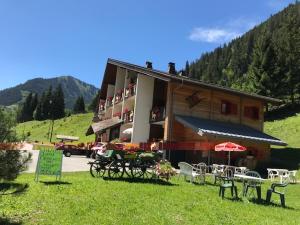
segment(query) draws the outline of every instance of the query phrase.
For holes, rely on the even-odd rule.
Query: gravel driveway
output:
[[[75,156],[67,157],[63,156],[63,162],[62,171],[65,172],[85,171],[88,171],[89,169],[89,165],[87,164],[88,162],[93,160],[94,159],[87,158],[84,156]],[[27,151],[32,153],[32,160],[26,172],[30,173],[34,173],[37,165],[39,151],[37,150],[27,150]]]

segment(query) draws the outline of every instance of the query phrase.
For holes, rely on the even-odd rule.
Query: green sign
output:
[[[37,165],[36,170],[36,176],[35,178],[37,182],[38,180],[39,175],[55,175],[57,180],[58,176],[61,178],[62,162],[62,151],[54,150],[40,150],[39,152],[39,156]]]

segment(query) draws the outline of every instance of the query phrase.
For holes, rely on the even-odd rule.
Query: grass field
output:
[[[287,208],[279,207],[279,197],[275,196],[273,205],[258,204],[253,202],[247,202],[232,200],[228,190],[224,194],[228,197],[223,200],[218,196],[218,186],[213,186],[209,177],[207,184],[203,185],[190,184],[176,177],[171,180],[171,184],[145,182],[141,180],[133,182],[129,179],[119,180],[107,180],[92,178],[87,171],[77,173],[64,173],[62,179],[63,183],[59,185],[54,182],[55,177],[42,177],[39,183],[34,182],[34,174],[22,174],[15,182],[15,187],[27,184],[27,188],[22,192],[15,194],[0,195],[1,224],[25,224],[74,225],[78,224],[89,225],[97,224],[114,225],[120,224],[124,225],[155,224],[228,224],[232,225],[237,224],[281,224],[300,224],[300,184],[289,185],[286,194],[286,200]],[[262,195],[265,199],[265,193],[270,184],[266,183],[262,188]],[[241,183],[238,183],[238,191],[241,192]]]
[[[264,127],[265,125],[265,132],[288,143],[288,147],[296,148],[300,148],[300,113],[299,113],[295,116],[289,117],[285,119],[272,121],[273,122],[265,122]]]
[[[300,140],[299,136],[300,130],[300,113],[295,116],[289,117],[285,119],[269,122],[265,122],[265,132],[275,137],[279,138],[288,143],[288,147],[296,148],[300,148]],[[54,126],[54,136],[57,134],[61,134],[80,137],[80,142],[86,142],[94,140],[94,135],[86,136],[85,135],[87,129],[91,123],[92,116],[94,115],[91,113],[84,114],[72,115],[69,117],[55,121]],[[50,122],[49,119],[45,121],[32,121],[18,124],[17,129],[16,128],[19,139],[23,137],[23,134],[27,135],[29,131],[30,133],[26,140],[33,141],[37,141],[47,143],[49,142],[48,134]]]
[[[86,132],[91,123],[93,117],[93,113],[88,113],[84,114],[79,114],[64,118],[63,119],[55,120],[54,124],[53,133],[53,137],[52,141],[57,142],[58,140],[54,136],[58,134],[72,136],[76,136],[80,137],[79,142],[87,142],[94,141],[94,135],[86,136],[85,135]],[[17,134],[21,140],[24,134],[28,141],[37,141],[45,143],[49,143],[49,139],[48,134],[50,126],[51,120],[46,120],[44,121],[31,121],[23,123],[18,124],[16,128]]]

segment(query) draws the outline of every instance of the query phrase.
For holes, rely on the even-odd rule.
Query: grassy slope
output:
[[[25,225],[30,224],[59,224],[64,225],[91,224],[111,224],[118,225],[145,224],[149,225],[154,224],[240,224],[299,224],[300,210],[300,190],[299,185],[289,185],[287,189],[286,202],[288,208],[284,208],[244,202],[227,199],[222,200],[218,195],[219,187],[211,184],[212,180],[209,176],[207,185],[194,185],[175,178],[171,180],[173,186],[150,183],[109,180],[92,178],[87,171],[78,173],[63,173],[63,181],[69,183],[59,185],[52,183],[34,182],[34,174],[23,174],[15,181],[22,184],[29,183],[28,190],[18,195],[2,195],[0,203],[1,213],[0,217],[5,218],[11,221],[20,222]],[[266,191],[271,185],[267,183],[262,186],[262,197],[265,198]],[[42,177],[40,181],[54,181],[55,177]],[[278,206],[280,198],[275,194],[272,198]],[[226,190],[225,196],[230,198],[230,191]],[[241,183],[237,182],[239,193],[241,190]]]
[[[53,132],[53,141],[57,141],[54,136],[57,134],[73,136],[77,136],[80,137],[79,141],[84,142],[93,141],[95,135],[85,136],[86,131],[91,123],[91,120],[93,116],[93,113],[88,113],[84,114],[79,114],[70,116],[63,119],[55,120]],[[24,129],[25,136],[30,131],[30,135],[27,139],[31,141],[49,142],[48,135],[50,120],[44,121],[32,121],[19,124],[16,129],[17,131],[18,137],[22,138]]]
[[[266,133],[278,138],[288,143],[288,147],[296,148],[300,148],[300,115],[299,113],[295,116],[289,117],[285,119],[271,122],[265,122],[265,131]]]
[[[265,122],[265,132],[275,137],[279,138],[288,143],[289,147],[300,148],[300,113],[296,116],[292,116],[282,120],[278,120],[273,122]],[[94,140],[94,135],[86,137],[85,134],[86,131],[91,122],[91,118],[93,117],[93,113],[83,114],[73,115],[65,119],[56,120],[54,128],[54,134],[61,134],[75,136],[80,136],[80,141],[85,142]],[[17,132],[19,137],[22,138],[23,131],[25,128],[25,135],[29,130],[31,134],[28,139],[32,141],[39,141],[48,142],[47,134],[49,129],[50,120],[45,121],[33,121],[22,123],[17,126]]]

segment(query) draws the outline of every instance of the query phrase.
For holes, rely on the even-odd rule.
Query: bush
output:
[[[27,162],[31,159],[31,154],[26,155],[21,153],[21,151],[13,150],[4,150],[0,152],[0,181],[5,180],[14,180],[18,175],[18,174],[26,169]],[[5,145],[6,149],[13,149],[13,145],[8,143],[16,141],[16,133],[14,127],[16,123],[13,115],[5,112],[0,109],[0,144]]]
[[[27,163],[31,160],[31,154],[22,153],[21,151],[15,150],[3,150],[5,151],[0,151],[0,181],[6,180],[9,181],[16,179],[20,172],[24,171],[27,167]]]

